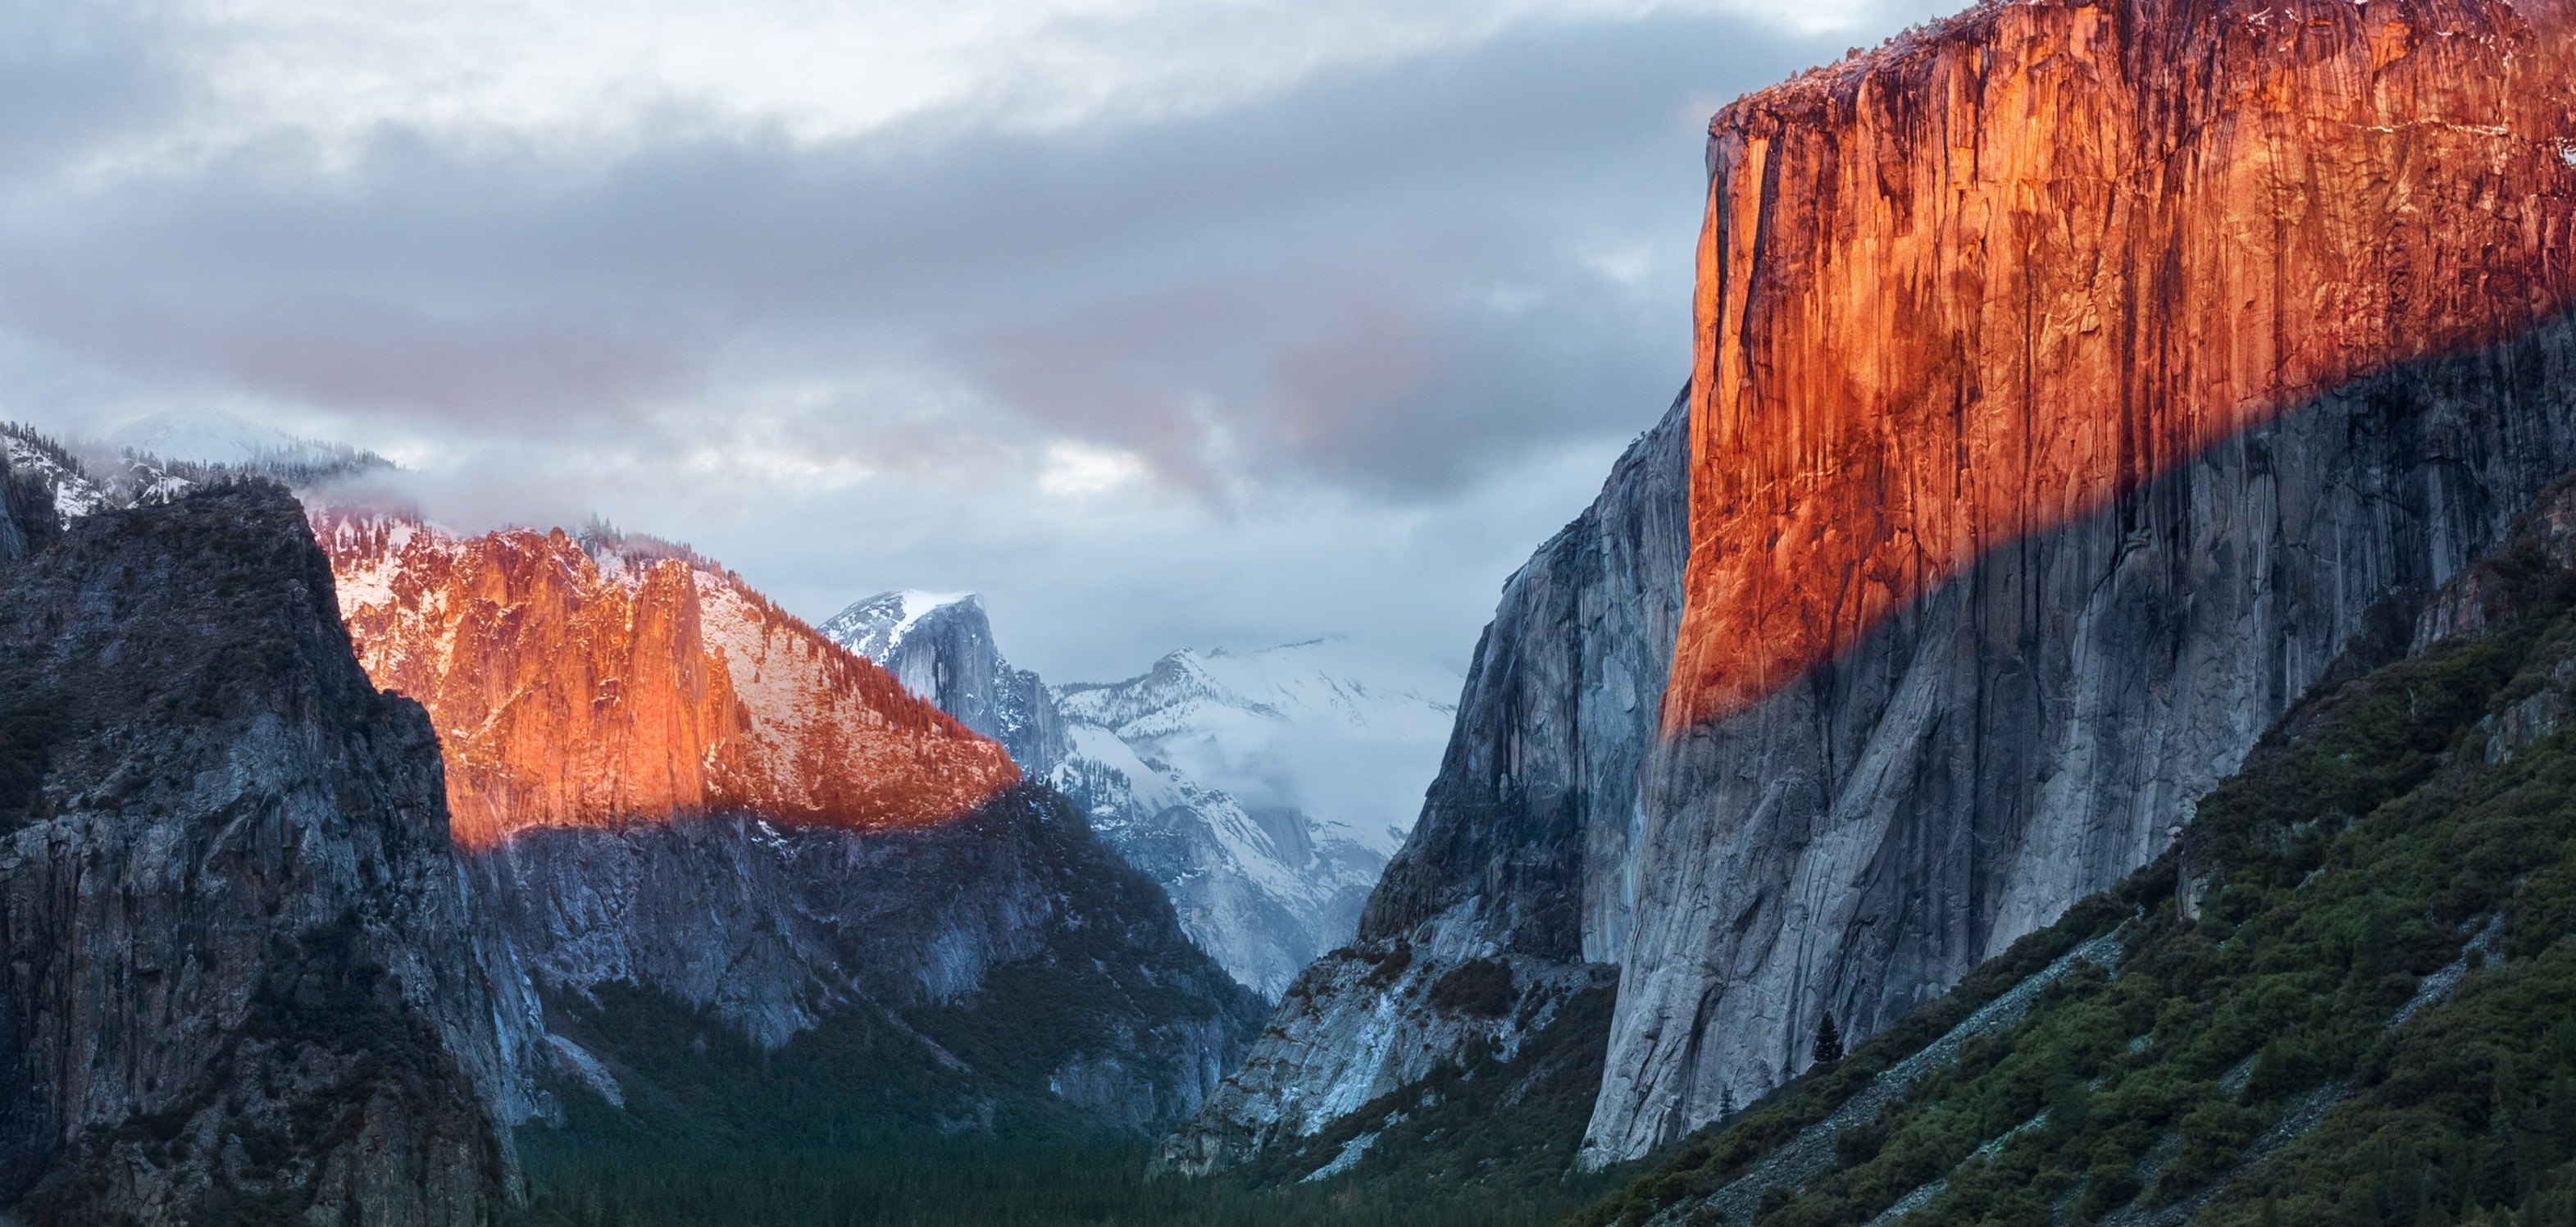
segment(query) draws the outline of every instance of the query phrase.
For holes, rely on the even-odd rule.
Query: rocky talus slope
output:
[[[523,1108],[521,1029],[482,965],[492,934],[477,925],[450,842],[435,737],[418,704],[377,692],[357,665],[337,614],[328,564],[287,491],[264,481],[212,487],[161,505],[92,513],[53,538],[51,498],[19,499],[17,483],[0,482],[12,494],[0,572],[0,1205],[35,1223],[348,1222],[477,1226],[508,1210],[520,1193],[507,1119]]]

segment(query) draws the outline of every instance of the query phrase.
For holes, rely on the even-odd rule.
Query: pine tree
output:
[[[1824,1015],[1815,1039],[1813,1054],[1815,1068],[1828,1068],[1838,1063],[1844,1054],[1843,1040],[1833,1017],[1829,1011]]]

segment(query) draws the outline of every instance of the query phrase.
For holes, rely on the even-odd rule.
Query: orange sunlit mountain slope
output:
[[[406,518],[322,512],[315,529],[332,561],[343,615],[370,678],[425,705],[441,737],[454,838],[466,848],[491,847],[528,828],[599,825],[709,812],[749,812],[782,822],[867,829],[933,823],[965,813],[1020,778],[1004,751],[903,690],[889,675],[784,613],[733,575],[686,551],[644,539],[514,530],[461,538]]]
[[[1692,555],[1663,720],[1668,735],[1726,716],[1792,682],[1979,557],[2102,508],[2216,442],[2394,364],[2502,343],[2576,303],[2576,53],[2566,0],[2501,5],[2445,0],[2230,0],[2192,6],[2042,1],[1980,7],[1938,29],[1738,101],[1711,125],[1712,190],[1701,244],[1692,407]]]

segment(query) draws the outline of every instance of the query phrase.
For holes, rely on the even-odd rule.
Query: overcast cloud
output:
[[[1706,117],[1726,100],[1924,15],[1857,0],[1804,4],[1118,0],[740,4],[244,0],[125,4],[0,1],[0,415],[93,437],[159,412],[206,410],[386,452],[432,516],[464,528],[609,518],[708,551],[812,619],[888,586],[982,591],[1009,654],[1057,679],[1125,677],[1176,645],[1250,647],[1338,632],[1396,656],[1461,666],[1506,574],[1589,499],[1619,448],[1660,414],[1686,376],[1688,296]]]

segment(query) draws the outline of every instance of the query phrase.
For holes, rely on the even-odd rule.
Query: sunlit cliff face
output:
[[[2576,303],[2576,41],[2567,0],[2265,0],[2040,2],[1987,6],[1887,51],[1826,68],[1732,104],[1711,125],[1712,186],[1697,275],[1690,570],[1663,720],[1668,735],[1736,712],[1852,646],[1880,621],[1986,553],[2093,512],[2230,435],[2395,363],[2503,342]]]
[[[934,823],[963,814],[1019,778],[1007,755],[707,561],[655,542],[512,530],[462,539],[406,519],[321,513],[314,527],[335,569],[341,612],[372,681],[423,703],[440,735],[454,840],[468,848],[489,848],[528,828],[603,825],[712,812],[748,812],[781,822],[867,829]]]

